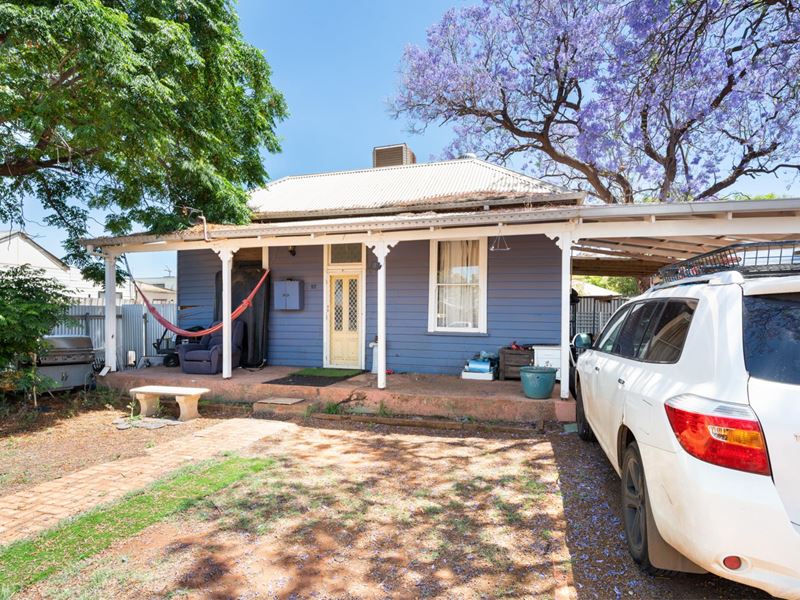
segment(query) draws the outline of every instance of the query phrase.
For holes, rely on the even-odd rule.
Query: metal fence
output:
[[[578,303],[573,306],[573,316],[571,326],[571,337],[578,333],[591,333],[597,335],[603,328],[607,322],[618,308],[628,301],[628,298],[621,297],[605,298],[581,297]]]
[[[124,304],[117,306],[117,325],[116,329],[117,347],[117,363],[120,368],[134,367],[143,356],[156,354],[153,345],[164,332],[164,328],[148,312],[143,304]],[[55,328],[50,334],[57,335],[86,335],[90,337],[98,359],[104,357],[105,344],[104,317],[105,306],[81,303],[70,307],[69,311],[70,321]],[[177,312],[175,303],[155,305],[159,313],[171,322],[175,322]]]

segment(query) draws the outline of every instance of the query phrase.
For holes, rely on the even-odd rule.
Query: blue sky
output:
[[[240,27],[247,41],[264,50],[273,70],[273,83],[286,97],[291,116],[278,127],[284,151],[278,155],[264,155],[267,171],[273,179],[292,174],[370,167],[372,146],[406,141],[422,162],[439,154],[450,139],[449,128],[433,128],[421,135],[409,135],[406,122],[390,118],[386,102],[396,89],[400,61],[404,47],[409,43],[424,44],[426,28],[438,20],[448,8],[465,2],[461,0],[409,0],[399,3],[377,0],[320,1],[304,0],[285,1],[239,0]],[[165,268],[175,269],[175,253],[154,253],[129,256],[135,276],[156,276],[166,274]],[[61,256],[62,232],[30,223],[27,231],[54,254]],[[752,194],[772,192],[782,195],[789,193],[785,184],[772,178],[738,185],[737,190]],[[36,220],[41,220],[41,209],[32,204],[25,211]],[[92,233],[101,234],[101,229],[98,225]]]

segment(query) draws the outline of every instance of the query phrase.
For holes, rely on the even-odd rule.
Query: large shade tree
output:
[[[448,153],[479,152],[492,160],[514,160],[534,168],[540,175],[555,176],[605,202],[630,202],[644,198],[674,201],[711,199],[725,194],[740,178],[800,171],[800,20],[794,0],[484,0],[481,5],[450,10],[428,33],[425,47],[409,47],[405,52],[400,90],[392,105],[398,115],[406,115],[415,129],[449,121],[457,134]]]
[[[46,224],[68,231],[67,259],[85,267],[92,264],[76,242],[86,231],[91,208],[108,213],[104,226],[113,234],[127,233],[135,224],[157,232],[187,225],[186,205],[201,210],[210,221],[239,223],[248,220],[247,189],[264,184],[267,176],[260,152],[280,150],[274,125],[287,114],[284,99],[271,85],[269,65],[259,50],[244,42],[230,0],[38,0],[0,3],[0,220],[25,226],[25,203],[40,202],[47,210]]]

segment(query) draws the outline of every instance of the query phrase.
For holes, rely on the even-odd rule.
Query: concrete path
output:
[[[239,418],[226,421],[148,449],[146,455],[97,465],[4,497],[0,497],[0,545],[24,538],[51,527],[60,521],[139,489],[175,470],[191,463],[211,458],[221,452],[241,450],[262,438],[291,427],[291,423]]]

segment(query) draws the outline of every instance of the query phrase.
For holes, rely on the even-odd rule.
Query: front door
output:
[[[360,326],[360,276],[356,274],[331,274],[329,284],[330,299],[329,304],[329,365],[337,367],[360,368],[360,341],[361,335]]]

